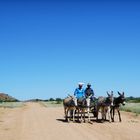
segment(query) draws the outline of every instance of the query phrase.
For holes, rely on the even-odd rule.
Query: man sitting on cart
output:
[[[85,90],[83,88],[84,83],[80,82],[78,84],[78,88],[75,89],[74,95],[77,99],[77,101],[79,104],[82,103],[83,99],[84,101],[85,95]]]

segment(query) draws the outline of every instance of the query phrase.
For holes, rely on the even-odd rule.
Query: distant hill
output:
[[[0,93],[0,102],[15,102],[20,101],[15,98],[9,95],[4,93]]]

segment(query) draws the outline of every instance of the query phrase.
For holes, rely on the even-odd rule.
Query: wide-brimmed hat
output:
[[[80,82],[77,84],[83,86],[85,84],[82,82]]]
[[[90,82],[89,84],[88,82],[87,86],[91,86]]]

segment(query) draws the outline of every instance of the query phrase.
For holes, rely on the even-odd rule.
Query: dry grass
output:
[[[40,102],[40,104],[46,107],[62,107],[63,106],[61,102],[59,105],[56,101],[49,101],[47,102]]]
[[[132,112],[138,114],[140,114],[140,103],[127,103],[126,105],[121,107],[121,108],[123,111]]]
[[[0,102],[0,107],[7,108],[13,108],[20,107],[24,106],[24,103],[22,102],[2,102],[1,104]]]

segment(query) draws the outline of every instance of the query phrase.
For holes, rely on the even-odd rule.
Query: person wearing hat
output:
[[[89,83],[88,82],[87,87],[85,90],[85,96],[86,98],[90,96],[91,96],[91,100],[94,100],[94,92],[92,88],[91,89],[91,84]]]
[[[86,98],[90,96],[91,102],[91,106],[93,106],[93,112],[95,118],[97,114],[96,111],[95,102],[96,98],[94,96],[94,92],[92,88],[91,89],[91,84],[89,83],[88,82],[87,87],[85,90],[85,96]]]
[[[84,83],[80,82],[78,84],[78,88],[76,88],[74,92],[74,96],[77,98],[78,102],[82,101],[85,96],[85,90],[83,88]]]

